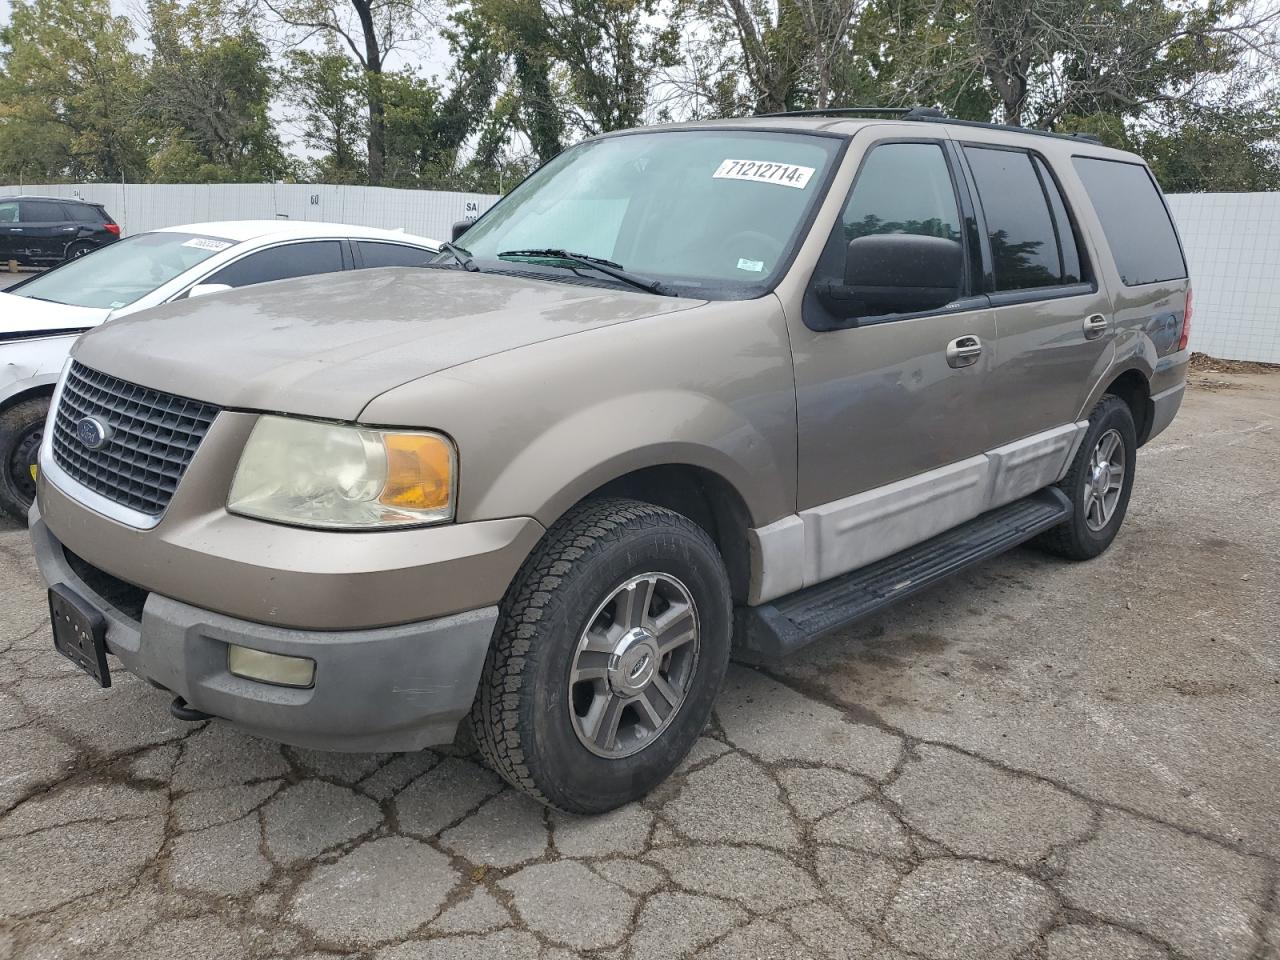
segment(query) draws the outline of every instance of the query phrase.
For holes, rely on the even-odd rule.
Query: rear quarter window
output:
[[[1186,264],[1169,214],[1152,176],[1144,165],[1089,157],[1073,157],[1073,164],[1082,181],[1100,221],[1123,284],[1132,286],[1184,278],[1187,274]]]

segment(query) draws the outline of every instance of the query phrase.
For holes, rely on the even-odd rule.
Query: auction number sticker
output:
[[[201,238],[192,238],[183,243],[182,246],[192,248],[207,250],[217,252],[232,246],[232,242]]]
[[[804,189],[815,171],[814,167],[783,163],[733,159],[725,159],[713,174],[713,178],[743,180],[768,183],[801,189]]]

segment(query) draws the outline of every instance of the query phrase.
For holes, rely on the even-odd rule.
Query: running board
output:
[[[746,661],[764,661],[788,655],[826,634],[839,630],[943,579],[1012,548],[1071,518],[1073,508],[1070,499],[1057,487],[1047,487],[1030,496],[994,510],[903,551],[846,574],[755,607],[739,607],[735,612],[735,656]]]

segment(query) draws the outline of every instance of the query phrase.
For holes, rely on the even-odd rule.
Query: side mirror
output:
[[[194,298],[224,292],[233,289],[231,285],[220,283],[201,283],[193,286],[188,293],[188,298]]]
[[[835,314],[845,317],[876,316],[885,314],[920,312],[939,308],[960,296],[963,273],[963,250],[960,242],[937,237],[908,234],[874,234],[852,239],[848,245],[843,283],[826,283],[818,292],[825,306]]]
[[[451,241],[456,243],[460,238],[473,224],[475,220],[469,219],[463,219],[453,223],[451,229]]]

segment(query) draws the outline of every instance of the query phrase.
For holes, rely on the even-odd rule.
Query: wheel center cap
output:
[[[1105,492],[1107,485],[1107,480],[1109,473],[1109,463],[1103,461],[1094,469],[1091,481],[1095,494],[1100,495]]]
[[[610,657],[608,669],[608,681],[613,691],[620,696],[628,697],[637,695],[650,683],[657,668],[658,658],[656,639],[653,634],[643,628],[635,628],[622,637]]]

